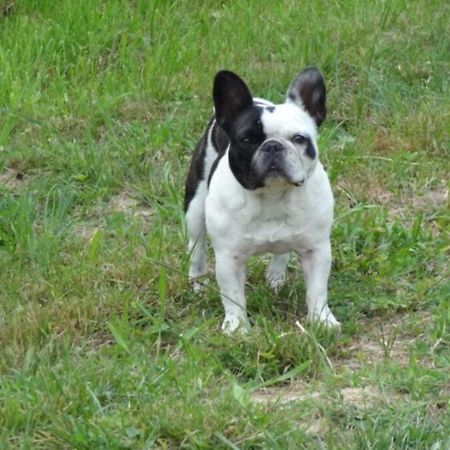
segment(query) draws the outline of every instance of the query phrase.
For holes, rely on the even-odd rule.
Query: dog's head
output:
[[[226,132],[230,140],[229,159],[230,167],[234,175],[244,188],[254,190],[265,186],[280,185],[301,186],[313,172],[317,162],[318,154],[316,141],[317,129],[326,117],[326,87],[321,73],[316,68],[305,68],[292,82],[288,89],[285,102],[279,105],[253,98],[245,82],[234,73],[227,71],[219,71],[215,78],[213,92],[216,117],[219,124]]]

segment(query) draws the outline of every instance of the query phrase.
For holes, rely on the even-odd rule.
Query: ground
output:
[[[392,0],[384,2],[297,2],[282,0],[265,4],[248,0],[223,2],[69,1],[0,0],[0,447],[5,449],[284,448],[374,449],[397,448],[443,449],[449,447],[450,291],[449,133],[450,126],[448,5],[441,2]],[[251,330],[248,335],[224,336],[219,329],[223,313],[213,273],[205,277],[203,293],[191,292],[187,278],[188,259],[182,207],[184,179],[193,149],[211,113],[211,84],[217,69],[231,69],[246,79],[255,95],[282,102],[288,84],[298,71],[311,63],[322,70],[328,86],[328,116],[319,133],[320,158],[328,172],[336,200],[329,301],[343,329],[337,334],[306,323],[302,274],[295,257],[290,260],[286,285],[277,294],[264,285],[265,258],[251,258],[247,291]]]

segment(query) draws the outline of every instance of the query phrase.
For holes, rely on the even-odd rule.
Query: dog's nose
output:
[[[265,143],[261,149],[261,151],[262,151],[269,154],[275,154],[280,152],[284,150],[284,148],[282,144],[276,141],[269,141]]]

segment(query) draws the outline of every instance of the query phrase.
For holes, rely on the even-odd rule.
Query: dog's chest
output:
[[[311,233],[310,226],[311,221],[308,217],[308,211],[304,210],[284,199],[274,199],[270,200],[263,200],[254,203],[250,202],[240,216],[235,218],[230,217],[231,220],[235,219],[231,227],[234,231],[236,241],[245,249],[250,253],[255,254],[268,252],[279,253],[283,253],[306,245]]]
[[[309,247],[317,231],[318,217],[305,199],[301,203],[301,199],[296,196],[284,196],[262,197],[250,197],[238,208],[229,209],[220,218],[216,216],[217,221],[211,218],[208,227],[212,238],[226,246],[247,254],[260,254],[269,252],[278,254]]]

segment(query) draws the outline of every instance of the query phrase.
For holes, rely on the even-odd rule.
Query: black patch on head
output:
[[[228,133],[230,140],[230,148],[228,156],[230,168],[238,181],[244,188],[252,190],[264,186],[252,167],[252,160],[255,153],[261,144],[266,140],[261,121],[261,116],[264,109],[255,105],[244,112],[232,125]]]
[[[308,143],[305,151],[306,155],[312,159],[314,159],[316,156],[316,151],[312,142],[308,138]]]
[[[265,139],[261,119],[262,111],[266,106],[254,101],[250,91],[245,82],[234,73],[227,71],[221,71],[216,74],[214,82],[213,95],[217,122],[226,133],[230,142],[230,148],[228,156],[230,168],[238,182],[246,189],[255,189],[262,186],[251,166],[252,159],[254,154]]]

